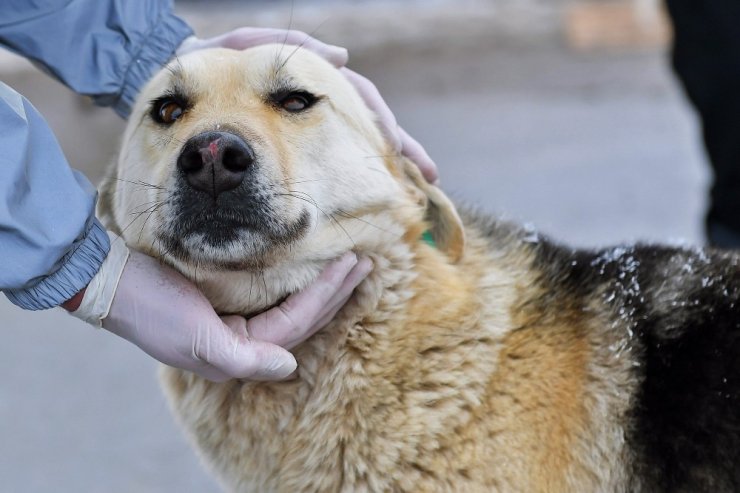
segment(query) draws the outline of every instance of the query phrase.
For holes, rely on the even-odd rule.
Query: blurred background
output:
[[[533,226],[565,243],[586,248],[640,240],[702,244],[702,220],[709,178],[696,121],[670,70],[667,52],[671,35],[658,0],[376,0],[214,1],[177,1],[177,10],[203,38],[242,26],[289,27],[304,30],[325,41],[349,48],[351,68],[374,80],[402,125],[423,144],[439,165],[443,186],[456,199]],[[127,343],[103,331],[97,331],[57,310],[40,313],[21,312],[3,298],[0,302],[3,337],[0,353],[0,486],[2,492],[203,492],[218,490],[175,426],[156,382],[156,363]],[[58,136],[70,162],[97,183],[114,157],[124,123],[109,110],[96,108],[12,55],[0,51],[0,78],[30,99],[48,119]]]

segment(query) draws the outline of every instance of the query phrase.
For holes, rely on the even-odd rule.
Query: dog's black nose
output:
[[[177,161],[178,168],[183,172],[187,182],[195,189],[208,193],[215,198],[221,193],[234,189],[240,185],[244,179],[247,170],[254,161],[254,153],[247,143],[239,137],[231,133],[225,132],[204,132],[189,139],[183,148]]]

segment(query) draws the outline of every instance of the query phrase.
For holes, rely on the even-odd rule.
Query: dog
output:
[[[162,381],[172,409],[210,470],[228,491],[282,492],[381,491],[539,492],[740,491],[740,331],[738,254],[721,251],[642,245],[591,251],[569,249],[520,226],[456,205],[386,142],[374,116],[339,71],[309,51],[269,45],[242,51],[218,49],[195,52],[173,62],[146,85],[132,111],[117,164],[100,190],[99,216],[130,245],[173,266],[196,283],[219,313],[249,316],[269,308],[310,283],[327,263],[349,249],[373,259],[374,269],[332,323],[293,351],[299,364],[295,379],[274,383],[234,381],[214,383],[175,368],[163,368]]]

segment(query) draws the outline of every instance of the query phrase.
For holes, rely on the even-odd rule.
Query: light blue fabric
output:
[[[34,61],[66,85],[78,93],[91,96],[98,105],[112,106],[119,115],[127,117],[140,88],[156,70],[169,60],[182,41],[193,33],[190,27],[172,13],[171,1],[155,0],[0,0],[0,44],[21,55]]]
[[[84,176],[70,168],[55,138],[43,118],[27,100],[0,82],[0,288],[12,302],[26,309],[44,309],[59,305],[84,288],[99,269],[110,247],[106,232],[94,216],[96,191]],[[156,70],[169,60],[177,47],[192,31],[184,22],[172,14],[171,2],[151,0],[0,0],[0,44],[32,60],[76,92],[91,96],[99,105],[110,105],[122,116],[126,117],[140,88]]]

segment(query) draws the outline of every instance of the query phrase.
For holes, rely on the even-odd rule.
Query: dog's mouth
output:
[[[195,220],[191,220],[180,224],[174,228],[160,232],[158,237],[166,253],[182,261],[200,265],[204,264],[227,270],[239,270],[262,268],[269,264],[278,251],[284,251],[304,235],[309,226],[309,213],[305,211],[297,221],[288,224],[274,225],[264,228],[222,213],[205,214]]]
[[[289,214],[280,209],[280,203],[268,194],[254,190],[239,190],[220,196],[215,200],[211,198],[205,199],[187,188],[172,196],[172,205],[169,215],[170,219],[162,222],[156,234],[165,252],[178,260],[199,265],[204,264],[223,269],[238,270],[261,268],[269,264],[278,252],[287,249],[305,235],[310,226],[311,216],[307,209]]]

